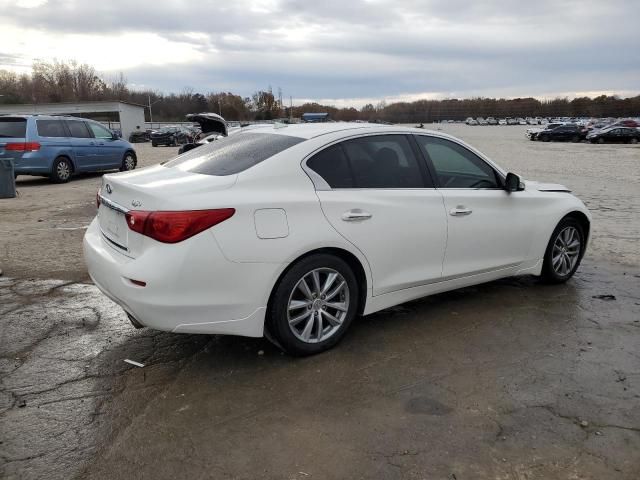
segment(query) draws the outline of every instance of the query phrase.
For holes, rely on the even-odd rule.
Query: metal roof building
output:
[[[135,131],[138,126],[144,130],[145,123],[144,112],[145,106],[121,101],[92,101],[90,102],[66,103],[19,104],[7,105],[0,105],[0,115],[5,114],[35,114],[50,115],[61,114],[71,115],[101,113],[117,113],[118,115],[123,139],[128,139],[131,132]]]

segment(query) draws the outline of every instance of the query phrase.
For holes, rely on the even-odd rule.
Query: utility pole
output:
[[[290,101],[289,118],[289,122],[292,123],[292,96],[290,96]]]
[[[149,94],[148,97],[148,105],[150,117],[151,128],[153,128],[152,122],[153,124],[152,109],[152,105],[153,105],[161,101],[163,99],[161,98],[152,103],[151,102],[151,98]]]

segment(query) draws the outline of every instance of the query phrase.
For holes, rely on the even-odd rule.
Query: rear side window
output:
[[[377,135],[348,140],[319,152],[307,162],[307,166],[320,175],[333,188],[377,188],[384,189],[407,188],[424,188],[426,185],[417,159],[406,136],[402,135]]]
[[[41,137],[68,137],[66,132],[62,120],[37,120],[36,124],[37,124],[38,135]]]
[[[89,132],[85,123],[81,121],[67,121],[67,125],[69,129],[71,137],[78,138],[91,138],[91,134]]]
[[[323,150],[307,161],[307,166],[317,173],[328,183],[331,188],[354,188],[354,181],[349,162],[340,145],[333,145]]]
[[[113,135],[110,131],[100,125],[91,122],[90,121],[89,126],[93,133],[95,137],[95,138],[104,139],[110,139],[114,136]]]
[[[192,150],[164,164],[165,167],[171,168],[178,167],[182,170],[196,173],[219,176],[231,175],[244,171],[273,156],[303,141],[303,138],[277,134],[253,133],[247,132],[233,135],[229,137],[222,137],[216,141]]]
[[[26,119],[22,118],[0,118],[0,138],[25,138],[26,134],[26,127],[27,123]]]

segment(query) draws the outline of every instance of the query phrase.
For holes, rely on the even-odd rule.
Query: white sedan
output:
[[[574,274],[584,253],[589,236],[591,216],[585,206],[563,186],[521,180],[517,175],[504,171],[484,155],[459,140],[442,133],[402,127],[341,123],[327,123],[250,129],[205,145],[158,166],[104,176],[98,196],[99,211],[84,237],[84,252],[89,272],[97,287],[124,309],[134,325],[175,332],[267,336],[287,352],[298,355],[314,354],[334,346],[344,335],[356,315],[365,315],[420,297],[510,276],[532,274],[551,282],[564,282]]]

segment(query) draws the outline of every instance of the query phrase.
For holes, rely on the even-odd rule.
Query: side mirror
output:
[[[113,132],[112,133],[112,140],[118,140],[120,138],[117,133]]]
[[[505,183],[504,187],[507,192],[511,192],[520,191],[524,190],[524,187],[519,176],[513,173],[509,172],[505,179]]]

